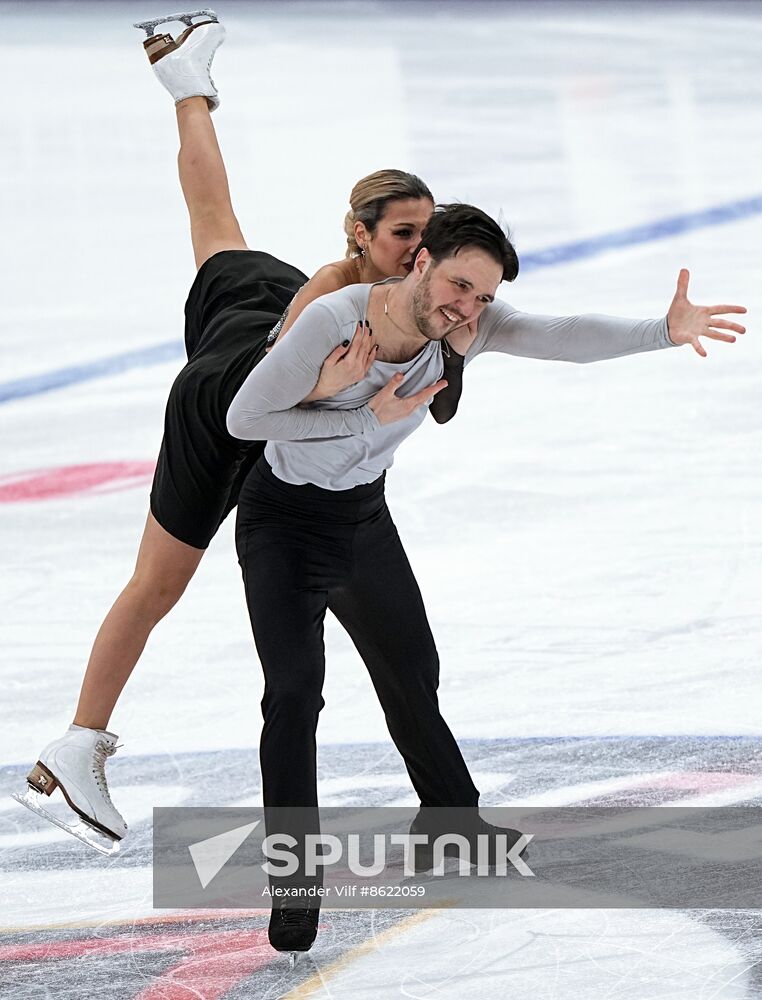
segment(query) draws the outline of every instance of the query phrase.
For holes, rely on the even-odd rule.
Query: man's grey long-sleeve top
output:
[[[406,375],[396,394],[406,397],[436,382],[443,373],[439,342],[428,342],[413,360],[400,364],[375,361],[367,377],[331,398],[299,405],[315,386],[324,360],[340,343],[353,337],[357,324],[365,321],[371,285],[353,285],[322,297],[305,308],[287,335],[246,378],[228,410],[227,425],[230,435],[243,440],[268,440],[265,456],[277,477],[296,485],[310,483],[336,491],[373,481],[392,465],[395,448],[425,419],[426,407],[422,406],[404,420],[382,426],[367,403],[398,371]],[[477,334],[465,357],[466,365],[482,352],[498,352],[522,357],[582,363],[611,359],[673,346],[669,338],[666,319],[634,320],[598,315],[556,317],[522,313],[501,300],[487,305],[479,320]]]

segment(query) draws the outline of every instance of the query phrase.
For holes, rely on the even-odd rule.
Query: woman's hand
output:
[[[389,383],[372,398],[368,404],[369,408],[374,412],[381,425],[389,424],[408,417],[420,406],[428,406],[435,395],[447,386],[447,380],[441,380],[408,397],[397,397],[396,392],[405,377],[400,372],[391,379]]]
[[[364,379],[376,357],[378,348],[373,340],[370,326],[366,322],[365,326],[359,322],[351,343],[346,341],[332,352],[325,360],[321,368],[319,379],[310,395],[305,398],[304,402],[308,402],[333,397],[344,389]]]

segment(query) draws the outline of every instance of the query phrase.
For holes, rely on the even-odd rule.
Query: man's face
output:
[[[429,340],[440,340],[458,328],[477,320],[486,305],[493,301],[498,285],[502,279],[503,269],[489,254],[477,248],[464,248],[455,255],[436,263],[424,249],[416,258],[415,269],[420,275],[412,299],[414,320],[421,333]]]

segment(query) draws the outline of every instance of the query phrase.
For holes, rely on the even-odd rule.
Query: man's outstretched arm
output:
[[[559,317],[522,313],[499,301],[486,308],[475,333],[465,328],[447,338],[457,350],[466,351],[467,362],[484,351],[495,351],[524,357],[582,363],[610,359],[690,343],[701,356],[706,356],[700,337],[731,343],[736,339],[734,334],[745,334],[745,326],[722,318],[726,314],[744,314],[745,307],[737,305],[696,306],[687,299],[689,273],[683,269],[678,279],[677,289],[667,315],[659,319],[636,320],[595,314]]]

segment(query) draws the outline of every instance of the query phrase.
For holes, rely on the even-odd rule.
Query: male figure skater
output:
[[[370,672],[391,732],[424,808],[414,829],[425,829],[432,821],[426,807],[459,806],[472,810],[466,834],[495,831],[478,818],[478,792],[437,705],[438,659],[420,593],[383,498],[383,480],[398,444],[424,420],[427,401],[442,388],[442,346],[464,355],[467,363],[485,350],[577,362],[601,360],[690,342],[703,355],[700,336],[732,342],[727,330],[743,333],[744,328],[717,317],[718,313],[746,311],[739,307],[698,308],[687,301],[688,272],[682,272],[667,318],[634,322],[597,316],[562,318],[529,316],[493,300],[500,280],[514,280],[519,268],[514,249],[498,225],[477,209],[456,204],[434,214],[407,278],[371,286],[352,285],[308,305],[284,340],[247,377],[228,411],[227,430],[238,439],[270,441],[240,494],[237,545],[255,637],[266,680],[261,755],[265,806],[316,806],[315,736],[324,671],[323,618],[329,606],[353,639]],[[185,41],[194,44],[186,59],[170,39],[159,38],[151,58],[157,73],[177,101],[199,94],[215,107],[218,95],[209,75],[212,56],[222,36],[217,24],[190,26]],[[300,405],[316,385],[322,362],[366,320],[373,330],[378,353],[366,377],[331,398]],[[193,230],[204,268],[225,271],[226,251],[247,249],[231,207],[224,203]],[[284,950],[309,948],[315,936],[317,909],[274,912],[270,928],[271,943]]]
[[[426,403],[443,387],[441,342],[452,337],[469,360],[486,351],[579,362],[601,360],[688,343],[702,351],[698,336],[733,340],[713,327],[730,325],[687,301],[687,272],[682,272],[668,316],[657,320],[627,320],[601,316],[549,317],[522,314],[494,297],[500,281],[516,278],[518,262],[512,245],[497,223],[475,207],[457,204],[439,207],[429,222],[409,276],[372,285],[354,285],[320,298],[306,308],[283,341],[248,376],[228,410],[227,428],[235,438],[269,441],[238,499],[237,546],[255,640],[266,678],[260,750],[265,807],[304,807],[317,805],[315,737],[324,675],[323,620],[329,607],[349,634],[369,670],[390,730],[423,807],[412,832],[432,832],[430,806],[464,807],[472,810],[463,835],[497,832],[478,818],[478,794],[456,743],[437,706],[438,656],[416,582],[384,500],[384,477],[398,445],[425,419]],[[316,382],[324,357],[366,321],[379,350],[367,376],[332,398],[300,405]],[[274,946],[294,951],[312,944],[318,910],[274,912],[269,935]]]

